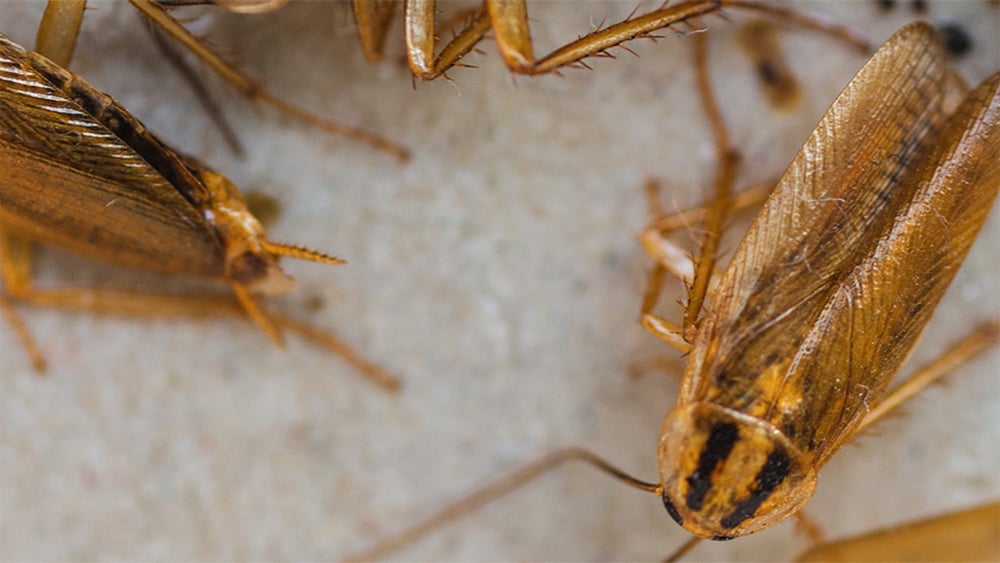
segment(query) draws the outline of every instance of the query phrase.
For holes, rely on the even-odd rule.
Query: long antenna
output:
[[[267,252],[277,256],[286,257],[310,261],[327,264],[347,264],[347,261],[333,256],[299,246],[273,242],[265,240],[261,244]]]
[[[445,525],[458,519],[521,487],[537,477],[571,460],[581,461],[592,466],[632,487],[659,495],[663,488],[657,483],[648,483],[633,477],[589,451],[579,448],[566,448],[551,452],[540,459],[446,506],[428,518],[413,525],[383,540],[366,550],[346,557],[345,561],[372,561],[382,559],[387,555],[419,540]]]

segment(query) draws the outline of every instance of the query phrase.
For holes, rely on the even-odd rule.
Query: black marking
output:
[[[949,54],[953,57],[960,57],[971,51],[973,47],[973,42],[971,37],[967,31],[960,25],[954,22],[946,22],[936,26],[943,39],[944,44]]]
[[[877,0],[876,3],[883,12],[887,12],[892,10],[895,6],[895,0]]]
[[[763,466],[755,478],[756,482],[753,491],[747,499],[739,503],[731,514],[721,519],[720,524],[726,528],[734,528],[754,515],[757,509],[773,494],[777,487],[789,474],[791,467],[791,459],[782,451],[773,451],[768,456]]]
[[[230,276],[236,281],[244,285],[248,285],[266,276],[269,265],[259,254],[248,251],[232,259],[230,266]]]
[[[717,535],[716,535],[709,538],[713,541],[728,541],[733,539],[737,536]]]
[[[715,467],[724,462],[731,452],[739,435],[738,427],[732,423],[724,423],[713,426],[705,446],[700,455],[697,468],[686,480],[690,489],[685,500],[690,509],[697,511],[702,508],[705,497],[712,486],[711,475]]]
[[[666,510],[673,520],[678,524],[683,526],[683,519],[673,503],[670,500],[665,492],[661,496],[664,506]]]
[[[774,62],[769,60],[765,60],[760,62],[757,66],[758,75],[765,84],[772,85],[777,85],[781,83],[781,74],[780,70]]]

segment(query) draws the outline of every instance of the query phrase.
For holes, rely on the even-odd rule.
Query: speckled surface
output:
[[[209,79],[248,151],[243,159],[232,156],[181,80],[162,60],[129,5],[94,2],[85,22],[73,69],[116,97],[167,141],[215,166],[245,189],[269,193],[282,203],[271,237],[328,251],[351,261],[340,268],[287,262],[302,288],[274,305],[339,333],[405,380],[397,396],[376,389],[335,358],[292,337],[284,350],[275,348],[250,324],[231,321],[135,320],[22,309],[52,364],[46,377],[36,377],[6,324],[0,327],[0,560],[325,560],[342,558],[440,507],[443,503],[556,447],[582,444],[644,478],[655,478],[655,441],[660,419],[674,402],[676,383],[666,375],[631,381],[623,376],[629,362],[669,351],[635,321],[647,262],[633,238],[646,219],[640,184],[650,175],[666,180],[668,205],[683,208],[698,200],[712,176],[712,149],[693,93],[688,50],[675,35],[632,46],[642,56],[594,61],[594,72],[568,71],[563,78],[511,79],[490,43],[471,59],[480,67],[453,72],[453,82],[412,85],[397,58],[373,66],[362,60],[346,7],[319,2],[294,3],[273,16],[223,17],[208,11],[193,23],[283,97],[396,138],[412,147],[415,158],[407,165],[260,110]],[[996,352],[962,369],[960,376],[929,391],[900,416],[837,455],[822,471],[819,488],[807,511],[833,537],[999,498],[1000,384]],[[659,558],[686,539],[655,498],[625,488],[583,467],[559,471],[397,555],[406,560],[647,560]],[[802,105],[791,114],[776,115],[762,102],[751,70],[732,42],[739,15],[731,20],[710,19],[717,84],[737,141],[744,147],[746,184],[778,175],[829,103],[863,61],[825,39],[794,30],[781,37],[805,89]],[[995,213],[913,356],[925,361],[977,319],[999,314],[998,223]],[[622,18],[633,2],[536,2],[529,2],[540,50],[590,30],[592,22]],[[1000,67],[996,8],[971,1],[933,3],[931,20],[955,19],[970,27],[978,48],[959,68],[974,82]],[[691,559],[787,559],[807,544],[788,523],[750,538],[699,547]],[[878,43],[915,16],[906,4],[883,16],[868,1],[809,4],[855,24]],[[30,46],[41,9],[38,2],[0,1],[0,32]],[[48,251],[42,264],[42,279],[85,282],[110,276],[105,268]],[[401,53],[398,21],[392,53]]]

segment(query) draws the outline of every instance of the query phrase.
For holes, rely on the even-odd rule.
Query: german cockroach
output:
[[[0,35],[0,225],[3,277],[8,297],[37,305],[133,314],[199,314],[243,312],[274,341],[281,344],[280,325],[292,328],[333,349],[381,385],[394,390],[399,383],[328,334],[293,320],[269,315],[260,308],[255,295],[275,295],[292,290],[295,281],[277,266],[281,256],[337,265],[343,261],[323,253],[270,241],[230,180],[166,146],[115,100],[91,87],[85,80],[39,54],[27,51]],[[230,286],[235,298],[153,295],[85,289],[42,290],[31,287],[31,242],[50,244],[86,256],[141,270],[222,280]],[[37,367],[44,365],[39,353],[31,346]],[[19,321],[14,321],[23,340],[29,341]]]
[[[568,460],[582,460],[634,487],[660,496],[668,515],[696,537],[673,555],[679,558],[702,538],[727,540],[761,531],[799,512],[815,492],[818,472],[843,445],[961,363],[996,344],[1000,327],[995,319],[980,324],[945,354],[887,393],[888,385],[905,361],[984,223],[1000,188],[1000,73],[995,73],[966,94],[948,73],[944,49],[930,25],[915,22],[891,37],[845,88],[802,147],[718,278],[712,279],[721,229],[729,208],[738,159],[709,86],[703,41],[696,39],[698,83],[714,133],[720,166],[714,197],[703,218],[707,234],[695,264],[681,264],[663,235],[668,223],[658,214],[642,238],[644,247],[657,259],[642,307],[643,325],[658,337],[682,350],[688,357],[677,406],[663,419],[658,447],[659,481],[643,483],[583,449],[561,450],[448,508],[355,558],[377,558]],[[674,325],[653,313],[666,271],[692,272],[683,325]],[[821,534],[802,517],[815,538]]]
[[[855,536],[825,543],[817,546],[800,555],[796,560],[802,563],[876,561],[887,563],[939,562],[943,561],[962,562],[979,562],[1000,560],[1000,501],[984,505],[869,532]]]

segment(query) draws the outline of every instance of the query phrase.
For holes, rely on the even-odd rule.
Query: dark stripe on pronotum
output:
[[[768,456],[763,466],[756,476],[756,483],[753,491],[747,499],[738,503],[734,511],[720,521],[722,526],[728,528],[734,528],[754,515],[758,508],[773,494],[777,487],[788,475],[791,465],[791,461],[787,454],[781,451],[773,451]]]
[[[712,486],[711,475],[715,467],[724,462],[731,452],[739,435],[739,430],[733,422],[714,425],[705,446],[700,456],[697,467],[694,473],[687,477],[687,483],[690,489],[686,497],[686,502],[689,508],[696,511],[701,509],[706,495]]]
[[[683,519],[672,502],[670,500],[666,494],[662,494],[661,497],[666,510],[673,520],[679,525],[683,525]]]

